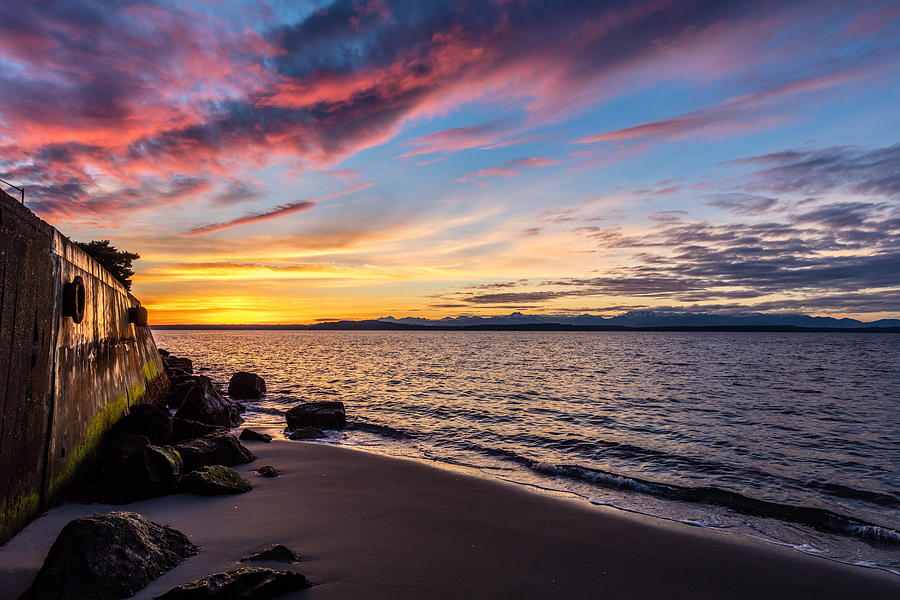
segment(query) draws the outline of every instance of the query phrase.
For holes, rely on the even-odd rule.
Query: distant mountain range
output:
[[[400,323],[410,325],[443,326],[557,324],[585,327],[606,326],[619,326],[632,328],[661,327],[788,327],[822,328],[900,327],[900,319],[881,319],[870,323],[848,318],[816,317],[800,314],[739,313],[722,314],[680,312],[658,312],[650,310],[632,311],[613,317],[605,317],[587,314],[573,315],[531,315],[515,312],[505,315],[483,317],[477,316],[448,317],[441,319],[427,319],[411,317],[400,318],[386,317],[377,320],[384,322]]]
[[[869,322],[846,318],[818,317],[799,314],[736,313],[721,314],[647,310],[629,312],[613,317],[605,317],[587,314],[575,315],[550,315],[514,313],[492,316],[463,316],[429,319],[413,317],[395,318],[390,316],[372,320],[347,320],[325,321],[314,324],[260,325],[249,324],[237,325],[156,325],[153,329],[215,329],[238,330],[262,329],[273,330],[416,330],[439,329],[486,330],[619,330],[641,329],[686,330],[699,329],[780,331],[803,330],[870,330],[874,328],[890,331],[900,331],[900,319],[885,319]]]

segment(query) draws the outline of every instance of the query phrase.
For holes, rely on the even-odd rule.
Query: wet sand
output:
[[[179,584],[237,567],[236,560],[274,543],[283,543],[300,554],[304,562],[288,567],[306,575],[316,586],[284,599],[523,598],[900,598],[900,576],[831,562],[743,538],[539,494],[510,485],[418,463],[332,446],[276,441],[270,444],[247,442],[259,460],[237,468],[256,488],[243,495],[208,498],[178,495],[120,506],[67,504],[38,519],[0,549],[0,599],[14,599],[30,584],[58,531],[73,517],[112,510],[130,510],[183,531],[203,550],[151,584],[134,598],[152,598]],[[277,467],[283,476],[269,479],[252,473],[266,463]],[[275,562],[258,565],[285,568]]]

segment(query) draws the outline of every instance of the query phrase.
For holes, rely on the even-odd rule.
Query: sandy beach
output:
[[[313,588],[284,597],[313,599],[346,598],[883,598],[900,596],[900,577],[873,570],[830,562],[754,541],[540,494],[506,484],[422,464],[335,446],[277,441],[270,444],[247,443],[259,460],[236,469],[255,484],[251,493],[209,498],[181,494],[122,506],[66,504],[35,520],[0,550],[0,599],[14,599],[29,585],[57,533],[70,519],[97,512],[126,509],[181,530],[203,550],[151,584],[134,598],[151,598],[181,584],[236,567],[238,559],[274,543],[283,543],[304,557],[294,568],[316,584]],[[263,465],[273,465],[283,473],[279,478],[262,478],[252,472]]]

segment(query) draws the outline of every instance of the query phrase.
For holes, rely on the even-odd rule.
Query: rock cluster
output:
[[[208,377],[194,374],[192,361],[160,351],[171,385],[165,406],[136,405],[106,433],[99,448],[95,475],[81,491],[88,499],[121,503],[178,492],[209,495],[245,493],[253,486],[230,466],[248,463],[256,458],[229,430],[241,422],[242,405],[222,396]],[[110,600],[129,597],[198,550],[182,532],[148,521],[136,513],[114,512],[75,519],[65,526],[51,548],[43,566],[29,590],[21,597],[25,600]],[[310,582],[302,575],[289,571],[247,567],[209,576],[189,584],[179,586],[159,597],[168,600],[191,599],[266,599],[310,587]],[[258,398],[265,393],[265,382],[254,373],[238,372],[228,385],[231,398]],[[274,545],[240,560],[297,563],[301,558],[283,545]],[[240,439],[267,442],[273,438],[269,435],[244,428]],[[256,471],[262,476],[277,477],[279,472],[269,464]]]
[[[250,484],[226,467],[252,462],[256,457],[228,430],[241,421],[242,406],[221,396],[209,377],[190,375],[193,368],[191,361],[166,354],[163,359],[172,384],[166,401],[169,408],[145,404],[130,406],[128,414],[118,421],[104,437],[99,449],[96,475],[80,492],[85,499],[122,503],[184,491],[203,494],[218,493],[240,493],[250,489]],[[213,486],[209,481],[221,483],[230,470],[240,480],[224,485]],[[199,475],[191,473],[205,467],[211,467]]]
[[[172,437],[172,445],[155,445],[148,437],[134,434],[119,434],[107,437],[101,445],[98,468],[93,478],[81,490],[83,498],[102,502],[123,503],[170,494],[184,489],[179,482],[197,469],[207,466],[231,466],[250,462],[256,458],[236,437],[226,432],[216,432],[210,435],[183,440]],[[246,490],[234,488],[235,493]]]
[[[183,533],[169,527],[151,522],[134,512],[112,512],[74,519],[65,526],[52,546],[35,580],[19,600],[115,600],[130,597],[183,560],[199,551]],[[254,567],[244,567],[223,573],[217,573],[194,582],[177,586],[156,599],[264,600],[307,588],[312,585],[303,575],[290,571]],[[240,562],[252,561],[296,563],[301,559],[295,552],[280,544],[274,544],[252,555],[241,558]]]
[[[188,471],[196,469],[202,466],[213,465],[220,465],[231,466],[248,463],[255,460],[255,456],[233,435],[227,433],[223,434],[215,434],[184,441],[176,444],[175,448],[180,454]]]

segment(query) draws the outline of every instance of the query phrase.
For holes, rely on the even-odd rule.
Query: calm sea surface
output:
[[[153,332],[160,347],[189,358],[215,380],[224,384],[235,370],[252,370],[265,378],[270,393],[261,401],[247,403],[246,425],[284,425],[283,411],[303,400],[339,400],[345,402],[350,426],[346,432],[329,434],[328,441],[365,447],[381,452],[471,468],[508,482],[578,495],[586,501],[759,538],[830,558],[900,572],[900,334],[567,332],[457,332],[161,331]]]

